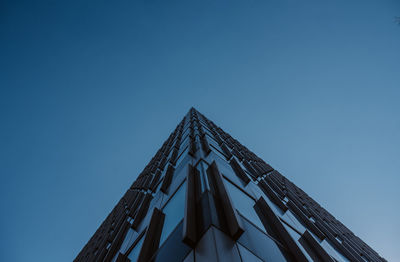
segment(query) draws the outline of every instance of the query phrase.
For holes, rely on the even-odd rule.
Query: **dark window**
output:
[[[185,196],[186,186],[186,182],[184,182],[166,204],[162,210],[165,215],[164,225],[163,228],[160,240],[160,246],[175,228],[179,222],[183,219],[184,213]]]

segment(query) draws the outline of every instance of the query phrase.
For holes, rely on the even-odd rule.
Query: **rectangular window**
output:
[[[185,159],[188,154],[185,154],[188,152],[189,148],[187,145],[185,148],[180,154],[175,165],[175,167],[178,167],[181,162]]]
[[[162,210],[165,215],[165,218],[162,232],[160,240],[160,246],[167,239],[170,234],[175,228],[183,218],[184,214],[185,197],[186,187],[186,182],[184,182],[177,190],[173,196],[171,197]]]
[[[173,146],[168,153],[167,159],[170,160],[172,156],[174,150]]]
[[[183,137],[181,141],[182,141],[181,144],[182,145],[185,141],[186,140],[190,140],[189,133],[186,133]]]
[[[183,140],[179,149],[178,156],[182,154],[181,153],[185,150],[188,145],[190,141],[190,138],[188,137],[186,138],[184,139],[186,140]]]
[[[137,232],[135,231],[131,228],[129,228],[127,233],[126,234],[125,238],[122,244],[121,245],[121,249],[120,247],[121,252],[125,252],[133,243],[137,236]]]
[[[207,133],[206,137],[209,143],[219,150],[221,150],[218,144],[213,137],[208,134]]]
[[[238,188],[227,180],[225,179],[224,178],[224,182],[230,196],[235,207],[239,212],[240,213],[247,218],[255,225],[260,229],[263,231],[265,231],[264,227],[261,221],[254,208],[255,202],[252,198]]]
[[[247,248],[252,252],[259,257],[264,261],[287,261],[284,256],[285,251],[284,248],[273,239],[253,225],[249,220],[242,216],[243,225],[245,230],[242,236],[238,239],[238,243],[239,243]]]
[[[235,173],[231,166],[224,160],[222,160],[218,157],[216,157],[215,160],[218,165],[218,168],[221,174],[225,177],[229,179],[233,184],[242,189],[244,188],[243,186],[243,182],[238,177]]]
[[[128,258],[132,261],[137,261],[137,260],[139,256],[140,252],[144,239],[144,234],[142,234],[140,239],[136,244],[129,254],[128,253]]]
[[[220,157],[221,159],[226,160],[226,156],[219,150],[219,146],[218,148],[211,144],[210,146],[214,153]]]

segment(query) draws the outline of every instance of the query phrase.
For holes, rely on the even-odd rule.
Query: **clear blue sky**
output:
[[[400,229],[399,189],[400,183],[400,26],[394,22],[395,16],[400,16],[400,2],[379,0],[339,1],[310,0],[229,1],[0,1],[0,203],[1,261],[71,261],[192,105],[293,181],[381,254],[390,261],[400,261],[399,241]]]

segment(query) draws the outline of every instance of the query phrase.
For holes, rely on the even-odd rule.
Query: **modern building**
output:
[[[138,261],[143,262],[154,261],[189,262],[214,261],[245,262],[306,261],[386,261],[377,253],[303,191],[244,146],[196,110],[192,108],[161,147],[75,259],[75,261]]]

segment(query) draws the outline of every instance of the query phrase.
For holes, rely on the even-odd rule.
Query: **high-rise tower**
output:
[[[75,259],[75,261],[138,261],[142,262],[153,261],[191,262],[212,261],[249,262],[292,261],[386,261],[371,248],[298,187],[196,110],[192,108],[161,147]]]

